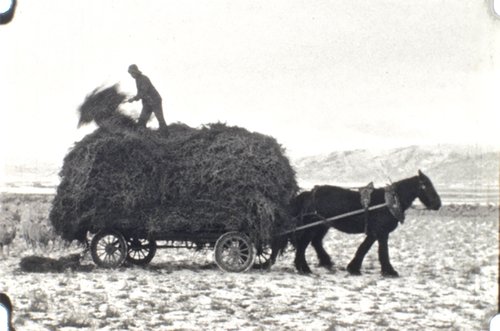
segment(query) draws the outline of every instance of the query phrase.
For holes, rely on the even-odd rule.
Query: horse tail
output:
[[[311,202],[312,195],[311,191],[304,191],[290,200],[289,207],[290,223],[292,230],[303,224],[303,216],[305,212],[309,207]],[[296,233],[292,231],[292,232],[279,235],[274,238],[272,245],[272,249],[276,256],[282,255],[287,248],[290,243],[294,248],[296,245]]]
[[[285,251],[288,246],[289,240],[289,236],[287,235],[281,235],[274,238],[272,244],[272,249],[273,253],[275,256],[279,256],[283,255]]]
[[[271,247],[272,251],[270,259],[270,264],[273,264],[278,256],[283,255],[289,244],[296,248],[297,244],[297,234],[294,230],[303,224],[306,216],[314,207],[314,190],[312,191],[305,191],[294,197],[289,201],[288,210],[290,219],[288,231],[279,234],[274,237],[271,243]]]
[[[292,240],[292,236],[285,230],[293,230],[297,226],[295,217],[296,211],[297,197],[293,197],[290,202],[287,209],[288,220],[286,226],[285,226],[279,230],[286,232],[279,232],[272,238],[271,245],[271,251],[272,249],[271,258],[271,264],[273,264],[278,256],[283,255],[288,246],[289,243],[291,243],[295,246]]]

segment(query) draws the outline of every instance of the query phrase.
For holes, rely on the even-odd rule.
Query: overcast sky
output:
[[[97,86],[119,83],[123,91],[131,95],[136,93],[134,82],[127,72],[128,64],[135,63],[150,78],[163,97],[167,123],[184,122],[191,126],[220,121],[274,136],[293,157],[351,148],[382,148],[415,144],[459,143],[500,145],[500,72],[500,21],[490,14],[487,0],[363,1],[341,0],[320,1],[308,0],[210,0],[149,1],[129,0],[102,1],[25,0],[19,2],[13,23],[0,27],[0,51],[1,163],[10,163],[26,160],[59,163],[72,144],[93,130],[93,126],[77,129],[77,108],[87,94]],[[127,113],[137,117],[140,111],[140,102],[124,107]]]

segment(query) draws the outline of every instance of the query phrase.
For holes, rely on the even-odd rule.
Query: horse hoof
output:
[[[312,273],[312,271],[308,268],[306,269],[298,269],[298,273],[302,275],[311,275]]]
[[[359,269],[355,269],[351,267],[347,266],[349,267],[346,268],[350,275],[359,276],[361,275],[361,273]]]
[[[337,273],[337,269],[333,267],[331,268],[329,268],[328,271],[329,274],[335,274]]]
[[[332,270],[334,266],[333,264],[319,264],[319,267],[322,267],[328,270]]]
[[[400,277],[399,276],[398,272],[394,271],[396,270],[391,270],[393,271],[383,271],[382,274],[383,277],[394,278]]]
[[[359,276],[361,275],[361,273],[359,269],[353,269],[348,267],[347,270],[348,271],[350,275]]]

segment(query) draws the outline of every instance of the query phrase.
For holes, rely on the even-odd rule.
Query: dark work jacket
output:
[[[155,105],[161,103],[162,99],[160,95],[147,76],[140,74],[136,79],[137,93],[136,98],[142,100],[144,104],[151,105]]]

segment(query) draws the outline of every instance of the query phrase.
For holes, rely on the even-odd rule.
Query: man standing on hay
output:
[[[162,134],[167,135],[167,126],[163,115],[162,104],[162,98],[147,76],[143,75],[136,65],[133,64],[129,66],[128,71],[132,77],[136,80],[137,91],[137,95],[129,99],[128,102],[132,102],[142,100],[143,106],[138,122],[139,126],[145,127],[152,113],[154,113],[159,123],[160,131]]]

